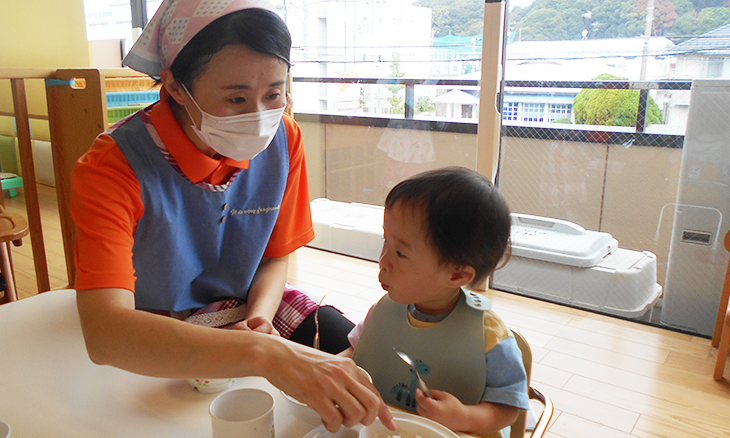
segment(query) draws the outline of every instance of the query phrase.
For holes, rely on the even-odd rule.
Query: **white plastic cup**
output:
[[[263,390],[251,388],[230,390],[218,396],[210,404],[209,411],[211,415],[213,438],[275,438],[274,415],[275,399],[271,394]]]

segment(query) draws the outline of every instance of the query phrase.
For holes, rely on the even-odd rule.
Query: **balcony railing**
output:
[[[640,145],[682,148],[683,136],[674,134],[646,133],[647,119],[646,115],[649,105],[649,94],[650,90],[675,91],[690,91],[692,83],[688,80],[672,81],[540,81],[506,80],[504,84],[504,94],[509,94],[510,89],[593,89],[616,90],[639,90],[639,98],[636,124],[633,129],[616,127],[573,124],[531,124],[527,126],[511,123],[504,123],[502,127],[502,136],[519,137],[532,136],[545,139],[559,139],[575,141],[599,141],[611,144]],[[481,84],[478,80],[392,78],[293,77],[293,83],[381,85],[404,85],[405,91],[404,129],[438,130],[448,132],[476,133],[476,120],[453,118],[446,120],[440,117],[437,122],[429,118],[415,118],[415,86],[437,86],[453,88],[464,87],[475,88]],[[336,121],[342,124],[364,125],[373,124],[373,126],[383,125],[382,117],[367,112],[357,113],[319,115],[322,121]],[[503,99],[497,98],[498,107],[503,108]],[[387,119],[398,118],[398,115],[390,114]]]

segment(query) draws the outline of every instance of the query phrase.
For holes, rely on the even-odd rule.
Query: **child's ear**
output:
[[[453,266],[451,273],[450,280],[453,286],[457,286],[460,287],[468,284],[474,279],[476,274],[475,270],[472,266],[466,265],[461,265],[459,266]]]

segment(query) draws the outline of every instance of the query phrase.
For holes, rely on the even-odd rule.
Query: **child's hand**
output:
[[[447,392],[431,389],[433,397],[427,397],[420,389],[416,389],[417,412],[422,416],[435,421],[453,430],[460,430],[462,419],[466,413],[466,407],[458,398]]]

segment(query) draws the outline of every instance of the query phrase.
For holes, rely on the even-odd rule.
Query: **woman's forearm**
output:
[[[204,378],[234,377],[248,375],[261,375],[264,365],[260,363],[264,357],[257,353],[262,347],[262,333],[222,330],[189,324],[175,319],[134,309],[134,293],[121,289],[98,289],[100,290],[78,291],[77,296],[78,308],[85,340],[90,357],[95,363],[115,366],[134,373],[152,376],[174,378]],[[267,349],[273,347],[267,339]]]
[[[263,258],[257,270],[248,293],[245,317],[247,319],[258,316],[262,316],[272,321],[281,301],[287,277],[288,265],[288,255],[277,258]]]
[[[361,422],[371,424],[377,415],[393,429],[392,417],[366,375],[352,360],[331,355],[287,341],[277,336],[250,331],[216,329],[189,324],[175,319],[134,309],[134,293],[123,289],[97,289],[77,292],[77,303],[83,333],[90,359],[98,364],[109,365],[142,375],[170,378],[224,378],[248,376],[262,376],[287,393],[306,403],[320,415],[328,429],[333,431],[342,424],[350,426]]]

